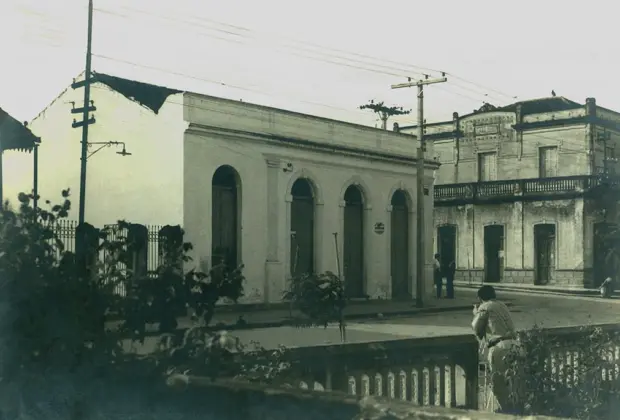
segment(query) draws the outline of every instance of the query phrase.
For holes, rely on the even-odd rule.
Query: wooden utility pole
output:
[[[426,292],[426,278],[425,273],[426,265],[425,216],[424,179],[425,172],[424,168],[425,154],[426,148],[424,138],[424,98],[423,87],[427,85],[447,82],[444,72],[441,78],[430,79],[427,75],[424,80],[412,81],[410,78],[408,83],[391,85],[391,89],[406,88],[417,86],[418,90],[417,135],[418,143],[416,164],[417,198],[416,203],[417,207],[416,248],[416,306],[420,307],[424,307],[424,295]]]
[[[378,114],[382,122],[382,129],[387,131],[387,122],[389,118],[393,116],[408,115],[412,110],[406,110],[401,107],[393,106],[386,106],[383,101],[379,102],[375,102],[374,100],[370,100],[367,104],[360,106],[359,109],[363,110],[368,109],[372,110],[376,114]]]
[[[92,82],[91,69],[92,52],[91,54],[92,38],[93,4],[93,0],[89,0],[88,9],[88,18],[87,39],[86,58],[84,80],[81,82],[75,82],[71,85],[74,90],[84,86],[84,102],[82,108],[76,108],[72,109],[72,113],[77,114],[81,113],[84,119],[79,122],[73,121],[72,128],[82,127],[80,178],[79,205],[79,225],[84,224],[85,212],[86,178],[88,142],[88,127],[95,122],[94,116],[89,118],[89,113],[95,109],[90,98],[90,87]]]

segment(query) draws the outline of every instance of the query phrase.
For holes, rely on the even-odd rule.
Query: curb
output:
[[[587,289],[577,289],[559,290],[546,288],[542,285],[540,288],[530,287],[512,287],[507,285],[491,284],[495,289],[499,291],[528,293],[531,294],[542,294],[549,295],[585,297],[599,297],[600,295],[598,291]],[[455,288],[462,289],[476,289],[480,287],[480,284],[473,285],[465,284],[455,284]]]
[[[388,319],[408,316],[418,314],[428,314],[459,311],[471,309],[473,305],[470,304],[466,305],[460,305],[448,307],[442,307],[420,308],[390,312],[386,314],[379,312],[345,315],[345,320],[352,320],[379,319],[384,320]],[[207,331],[215,331],[224,330],[229,331],[250,330],[270,328],[275,328],[296,325],[295,319],[286,318],[277,321],[251,322],[241,325],[235,323],[233,324],[217,323],[207,328]],[[160,335],[157,331],[148,331],[145,336],[156,336]],[[186,327],[177,329],[178,332],[183,332],[190,328]]]
[[[403,317],[419,314],[429,314],[447,312],[453,312],[472,309],[472,304],[447,307],[438,307],[393,311],[386,314],[379,312],[345,315],[345,320],[366,320],[379,319],[383,320],[387,319]],[[249,322],[243,325],[218,323],[207,329],[210,330],[219,330],[223,329],[230,330],[249,330],[265,328],[273,328],[289,326],[296,326],[295,319],[288,318],[277,321],[255,322]]]

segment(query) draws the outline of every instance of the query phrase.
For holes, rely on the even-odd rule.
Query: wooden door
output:
[[[223,263],[229,268],[236,268],[238,263],[237,258],[237,211],[236,188],[215,185],[213,186],[212,213],[213,222],[212,225],[212,264],[217,265]]]
[[[393,205],[391,216],[391,264],[392,296],[393,299],[403,299],[412,297],[409,288],[409,212],[407,206],[401,205]]]
[[[556,177],[558,172],[557,146],[551,146],[547,147],[539,147],[539,176],[543,178],[546,177]]]
[[[534,238],[535,242],[534,246],[535,258],[535,284],[540,285],[548,284],[552,278],[552,272],[555,264],[555,225],[551,224],[540,224],[534,226]]]
[[[363,205],[361,201],[347,201],[344,210],[344,233],[343,256],[343,270],[345,282],[345,289],[347,297],[352,298],[357,298],[365,296],[364,285],[364,236],[363,231],[364,227],[363,220]]]
[[[501,225],[484,226],[484,245],[485,267],[485,282],[491,283],[496,282],[501,282],[502,272],[502,265],[504,245],[504,227]]]
[[[291,242],[290,263],[291,275],[296,276],[303,274],[314,272],[314,204],[311,198],[302,198],[294,197],[291,206]]]
[[[492,181],[497,179],[497,154],[493,152],[478,153],[478,177],[480,182],[488,181]]]

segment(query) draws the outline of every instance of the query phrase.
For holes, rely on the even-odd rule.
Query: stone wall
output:
[[[105,382],[100,379],[77,383],[65,378],[50,377],[21,388],[7,389],[7,384],[3,384],[0,395],[0,418],[10,420],[88,420],[92,419],[105,420],[195,420],[256,420],[260,419],[279,420],[294,419],[298,420],[409,419],[461,420],[470,419],[504,419],[515,418],[490,413],[441,408],[422,408],[409,403],[378,398],[358,398],[341,394],[287,389],[269,388],[259,385],[225,382],[214,383],[204,378],[195,378],[179,375],[168,380],[168,386],[164,385],[164,381],[141,381],[136,379],[119,382]]]
[[[562,200],[437,207],[434,210],[435,236],[435,248],[439,253],[437,230],[440,226],[451,225],[456,226],[456,259],[457,267],[456,280],[480,282],[484,279],[485,256],[484,233],[485,226],[503,225],[504,233],[504,248],[502,258],[502,272],[501,283],[535,284],[535,245],[534,230],[536,225],[543,224],[555,225],[555,244],[553,266],[549,285],[564,285],[568,287],[582,287],[589,283],[589,275],[592,262],[590,247],[591,226],[592,222],[588,216],[587,204],[581,199]]]

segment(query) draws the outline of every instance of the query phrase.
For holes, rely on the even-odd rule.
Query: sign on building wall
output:
[[[461,129],[463,130],[466,140],[472,141],[499,140],[511,140],[513,137],[513,131],[512,126],[515,122],[515,116],[512,114],[503,114],[499,115],[486,115],[466,117],[461,124]]]
[[[380,235],[384,233],[385,229],[385,227],[384,223],[380,222],[376,222],[378,223],[375,223],[374,228],[375,233]]]

